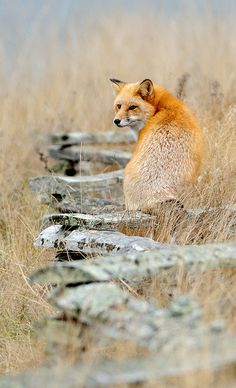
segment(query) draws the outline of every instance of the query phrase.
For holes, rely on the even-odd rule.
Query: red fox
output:
[[[125,168],[124,187],[125,204],[128,210],[154,211],[158,203],[173,200],[178,201],[183,193],[190,189],[195,184],[199,171],[203,155],[204,142],[202,133],[193,114],[185,104],[174,96],[168,91],[148,79],[135,83],[127,83],[114,79],[110,79],[115,90],[116,96],[114,104],[115,115],[114,124],[121,128],[128,127],[138,133],[136,145],[131,159]]]

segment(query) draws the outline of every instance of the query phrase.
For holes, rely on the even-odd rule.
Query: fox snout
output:
[[[119,126],[121,121],[120,119],[114,119],[113,121],[115,125]]]
[[[119,127],[124,127],[129,125],[130,121],[130,119],[126,118],[128,119],[123,119],[115,118],[113,121],[113,123]]]

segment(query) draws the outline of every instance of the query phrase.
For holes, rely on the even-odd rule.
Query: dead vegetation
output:
[[[45,175],[44,166],[49,171],[50,167],[42,152],[38,155],[36,151],[42,144],[48,132],[73,131],[81,129],[91,131],[112,129],[112,94],[108,80],[111,75],[131,82],[149,77],[175,92],[196,112],[205,135],[206,143],[205,161],[194,193],[184,201],[189,208],[218,207],[235,204],[236,147],[236,109],[235,40],[228,37],[235,36],[235,24],[225,23],[209,14],[199,19],[193,13],[189,19],[180,19],[175,22],[160,15],[147,13],[143,19],[138,12],[134,14],[123,14],[118,26],[114,15],[86,22],[86,27],[74,26],[68,31],[65,46],[61,46],[55,30],[43,45],[36,37],[32,44],[30,58],[36,57],[45,69],[35,82],[35,70],[25,58],[12,76],[8,86],[2,89],[0,99],[0,150],[1,189],[0,198],[0,276],[1,280],[0,357],[0,369],[2,373],[19,372],[45,361],[44,344],[33,336],[33,324],[53,311],[45,300],[45,288],[32,286],[29,280],[29,274],[53,260],[53,254],[33,247],[33,241],[41,229],[41,219],[48,209],[36,200],[29,190],[27,182],[30,176]],[[140,298],[154,298],[161,306],[167,306],[175,293],[191,292],[203,307],[205,320],[226,319],[229,328],[235,330],[236,311],[234,298],[235,292],[235,269],[212,270],[191,279],[180,267],[178,274],[168,273],[153,280],[151,284],[143,285]],[[191,240],[188,233],[179,231],[181,242],[222,242],[234,239],[229,232],[228,213],[227,209],[219,214],[212,215],[198,226],[192,225]],[[162,386],[201,387],[215,386],[216,377],[204,373],[198,377],[190,375],[181,380],[163,382]],[[169,237],[168,226],[174,221],[170,218],[164,220],[156,237],[164,240]],[[108,352],[108,357],[128,355],[126,347],[121,344]],[[231,369],[217,380],[222,387],[235,376]],[[103,349],[89,349],[96,354],[108,351]]]

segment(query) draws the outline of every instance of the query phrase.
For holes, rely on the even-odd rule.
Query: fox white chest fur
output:
[[[172,199],[178,200],[183,192],[188,191],[195,182],[199,170],[203,149],[203,137],[200,129],[197,125],[194,117],[185,105],[164,89],[153,85],[152,81],[148,80],[135,84],[125,84],[113,79],[117,88],[117,96],[115,102],[116,115],[114,122],[120,127],[131,124],[137,128],[141,127],[132,157],[125,170],[124,187],[125,202],[127,210],[137,210],[150,211],[154,210],[158,203]]]

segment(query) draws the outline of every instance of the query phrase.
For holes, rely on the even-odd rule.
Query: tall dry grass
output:
[[[115,77],[129,82],[150,78],[181,96],[197,115],[206,137],[206,150],[204,163],[196,192],[189,202],[193,207],[218,206],[235,203],[236,131],[236,39],[236,26],[229,20],[222,20],[207,12],[202,15],[187,12],[177,16],[168,16],[148,9],[132,12],[121,8],[110,14],[103,13],[99,18],[89,19],[71,27],[65,33],[63,45],[55,25],[46,36],[39,36],[36,29],[33,38],[22,47],[15,69],[8,82],[0,76],[3,80],[0,98],[0,183],[1,187],[0,240],[1,313],[0,322],[0,372],[17,372],[36,365],[44,358],[43,344],[36,341],[33,335],[33,323],[50,312],[50,308],[45,301],[43,289],[32,287],[28,279],[29,273],[53,259],[53,254],[34,248],[33,241],[40,229],[42,215],[47,211],[34,197],[27,186],[27,179],[31,176],[45,174],[35,149],[41,147],[46,134],[59,129],[68,130],[106,130],[111,128],[113,98],[108,78]],[[160,278],[146,289],[146,296],[154,295],[162,305],[166,305],[173,293],[189,291],[196,295],[203,305],[206,318],[226,318],[232,328],[235,324],[235,303],[233,299],[235,272],[213,271],[206,274],[197,276],[194,280],[180,274],[174,276],[175,287],[172,291],[173,275],[168,275]],[[214,241],[223,241],[228,237],[221,227],[217,233],[217,222],[214,231]],[[222,306],[222,300],[227,301],[226,306]]]

